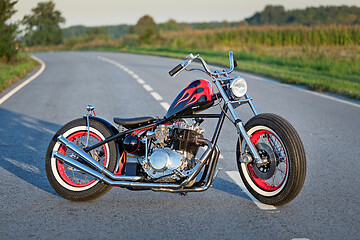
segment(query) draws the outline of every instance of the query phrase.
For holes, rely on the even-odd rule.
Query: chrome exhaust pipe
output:
[[[189,183],[194,179],[195,179],[207,161],[210,156],[211,152],[212,154],[212,149],[213,145],[212,144],[209,140],[203,139],[199,139],[196,141],[203,143],[205,143],[208,147],[201,157],[199,161],[200,163],[196,170],[185,180],[179,185],[183,186],[187,186],[185,185]],[[216,147],[215,150],[216,152]]]
[[[102,165],[90,156],[87,153],[72,142],[68,141],[66,138],[59,134],[58,140],[77,155],[83,159],[89,164],[95,168],[95,170],[89,166],[85,165],[74,159],[64,155],[56,151],[52,153],[54,157],[62,161],[75,168],[80,170],[105,183],[114,186],[125,187],[144,188],[153,190],[160,189],[166,190],[175,189],[182,190],[186,184],[195,177],[207,161],[210,156],[212,145],[210,141],[202,139],[202,142],[208,145],[208,148],[205,152],[200,159],[200,165],[197,170],[193,173],[186,179],[180,184],[152,183],[136,182],[144,179],[140,176],[122,176],[113,174]],[[215,152],[219,151],[215,148]]]
[[[71,166],[88,174],[97,179],[102,180],[105,178],[105,175],[104,175],[97,171],[71,158],[60,153],[56,151],[54,152],[53,153],[53,157],[62,161]]]
[[[194,192],[201,192],[206,190],[210,188],[212,186],[211,185],[216,178],[218,174],[219,170],[217,169],[216,168],[220,152],[219,148],[216,146],[215,145],[213,156],[213,162],[209,173],[207,183],[199,187],[193,187],[182,189],[165,189],[167,188],[159,189],[153,189],[154,191],[159,192],[168,192],[175,193]]]
[[[66,138],[61,135],[59,135],[58,140],[60,142],[77,155],[83,159],[89,164],[95,168],[98,172],[105,175],[111,179],[113,180],[122,181],[138,181],[143,179],[143,177],[137,176],[126,176],[116,175],[105,168],[105,167],[90,156],[82,149],[72,142],[67,140]],[[86,172],[88,171],[84,170],[82,171]],[[79,164],[84,165],[84,164],[79,163]],[[60,154],[59,152],[57,155]]]
[[[84,172],[101,181],[105,182],[105,183],[113,186],[126,187],[134,187],[151,189],[154,188],[171,188],[171,189],[175,188],[180,188],[180,185],[176,184],[168,184],[146,183],[136,182],[126,181],[112,180],[103,174],[95,170],[90,167],[83,164],[74,159],[64,155],[56,151],[54,152],[53,153],[53,157],[58,159],[75,168]],[[125,178],[129,178],[131,177],[121,176]]]

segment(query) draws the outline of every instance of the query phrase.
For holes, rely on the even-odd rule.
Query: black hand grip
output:
[[[174,75],[181,70],[182,70],[183,66],[184,65],[180,64],[175,67],[170,71],[169,70],[169,75],[172,76]]]
[[[234,57],[234,67],[235,69],[238,65],[237,61]]]

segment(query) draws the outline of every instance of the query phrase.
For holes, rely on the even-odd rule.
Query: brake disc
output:
[[[255,145],[257,149],[261,158],[264,162],[263,164],[259,164],[254,161],[252,161],[252,167],[255,174],[260,178],[264,180],[270,179],[273,175],[275,173],[276,165],[276,160],[275,155],[271,147],[268,145],[264,143],[259,143]]]

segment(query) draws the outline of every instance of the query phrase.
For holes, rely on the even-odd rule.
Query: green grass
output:
[[[325,56],[313,54],[301,56],[289,57],[274,56],[270,53],[265,53],[261,54],[251,51],[242,50],[233,52],[238,62],[238,69],[249,72],[260,74],[280,81],[284,83],[306,86],[310,89],[316,91],[333,93],[345,96],[353,99],[360,100],[360,58],[332,58]],[[202,50],[198,51],[190,49],[154,48],[143,47],[141,48],[124,48],[120,51],[174,57],[183,59],[191,52],[194,54],[199,53],[209,63],[228,67],[229,63],[227,51],[214,51]],[[116,49],[102,49],[105,50],[110,50],[114,51]]]
[[[21,53],[17,56],[16,60],[11,63],[7,64],[4,64],[0,63],[0,92],[4,91],[6,88],[20,80],[25,77],[32,71],[37,67],[39,66],[39,63],[31,58],[31,57],[23,53]]]

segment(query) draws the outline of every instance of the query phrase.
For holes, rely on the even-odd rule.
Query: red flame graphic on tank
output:
[[[184,107],[186,107],[191,104],[195,103],[198,99],[200,99],[201,96],[206,95],[202,92],[200,93],[198,93],[194,95],[193,96],[191,99]]]
[[[199,81],[200,83],[199,85],[192,88],[186,90],[173,108],[174,108],[179,104],[184,101],[189,100],[189,101],[184,107],[184,108],[191,104],[195,103],[196,101],[200,99],[201,96],[206,96],[207,100],[211,100],[212,93],[211,92],[211,88],[209,88],[209,84],[210,85],[208,81],[203,79],[200,79],[195,81]],[[202,92],[193,95],[196,90],[200,90],[198,89],[202,89]],[[192,84],[191,82],[188,86]]]

